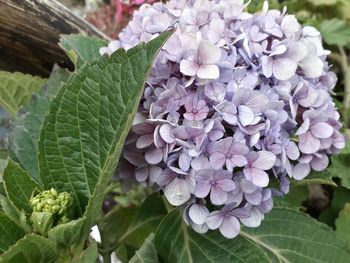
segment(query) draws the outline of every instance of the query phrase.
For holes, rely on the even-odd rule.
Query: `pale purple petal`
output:
[[[210,162],[210,165],[215,169],[221,169],[225,163],[226,162],[226,158],[225,154],[219,152],[215,152],[211,154],[209,158]]]
[[[267,170],[271,169],[274,165],[276,161],[276,155],[271,152],[267,151],[259,151],[258,153],[258,157],[251,165],[256,168],[262,170]]]
[[[246,126],[251,124],[254,120],[255,119],[253,111],[248,107],[244,105],[240,105],[238,108],[238,116],[239,120],[243,126]]]
[[[139,149],[142,149],[147,147],[151,145],[152,144],[154,140],[153,139],[153,134],[148,134],[146,135],[141,136],[137,139],[136,143],[136,147]]]
[[[195,76],[197,74],[198,66],[198,65],[191,61],[186,60],[182,60],[180,63],[180,70],[184,75],[191,76]]]
[[[190,218],[194,223],[199,225],[204,224],[206,220],[208,215],[209,215],[209,211],[208,210],[205,206],[197,204],[194,204],[190,207],[189,212],[189,216]]]
[[[159,130],[159,133],[161,137],[165,142],[170,144],[174,142],[175,140],[175,139],[172,132],[174,127],[169,124],[165,124],[161,126]]]
[[[194,194],[196,197],[203,198],[207,197],[210,191],[211,187],[210,182],[207,180],[199,180],[201,181],[197,181],[197,183],[195,187]]]
[[[217,186],[218,187],[222,189],[223,191],[227,192],[232,191],[236,188],[236,184],[230,179],[220,179],[222,180],[218,180],[216,184]]]
[[[198,57],[200,62],[201,60],[201,63],[209,64],[213,64],[219,61],[221,54],[220,48],[219,48],[208,41],[204,41],[204,40],[200,42],[198,48]]]
[[[307,132],[304,134],[299,135],[299,144],[298,144],[300,151],[306,154],[310,154],[314,153],[318,151],[320,147],[320,140],[313,136],[311,132]]]
[[[243,171],[244,174],[247,179],[248,180],[249,180],[254,184],[257,186],[261,187],[265,187],[267,186],[269,182],[269,178],[267,173],[264,171],[254,168],[245,168]]]
[[[329,163],[329,159],[327,155],[323,154],[319,156],[321,157],[315,156],[314,156],[310,164],[311,164],[312,169],[316,171],[322,171],[326,169],[328,167]]]
[[[187,184],[185,180],[177,178],[175,178],[171,183],[166,186],[164,190],[164,194],[167,199],[171,205],[178,206],[182,205],[183,204],[189,200],[191,196],[191,194],[187,186]]]
[[[244,225],[248,227],[256,227],[260,226],[261,222],[263,218],[263,214],[256,208],[254,206],[251,210],[251,216],[247,218],[240,218],[240,220],[242,223]]]
[[[226,192],[217,187],[213,187],[211,188],[210,197],[211,203],[215,205],[220,205],[224,204],[227,200],[228,196]]]
[[[247,164],[247,160],[246,157],[245,157],[241,155],[233,155],[230,160],[234,166],[241,167],[245,166]]]
[[[202,79],[215,79],[219,78],[219,73],[220,75],[219,68],[217,65],[203,64],[205,65],[200,65],[197,70],[197,76]]]
[[[239,234],[240,230],[240,224],[237,218],[236,218],[232,216],[227,216],[229,217],[224,217],[224,218],[220,227],[219,228],[220,233],[225,237],[229,239],[231,239],[235,237]]]
[[[249,181],[244,178],[243,177],[240,183],[240,186],[243,192],[246,193],[250,194],[255,192],[258,188],[258,187]]]
[[[294,61],[290,59],[286,58],[278,58],[280,59],[276,59],[273,64],[273,73],[275,77],[279,80],[283,80],[282,81],[290,79],[295,73],[297,68],[297,63]]]
[[[323,122],[315,124],[311,128],[311,132],[315,137],[325,139],[323,138],[328,138],[332,136],[333,132],[333,127],[332,127],[328,124]]]
[[[248,200],[246,201],[253,205],[259,205],[261,203],[262,199],[262,192],[260,191],[256,191],[254,192],[249,194],[247,193],[244,195],[246,200]]]
[[[212,212],[207,216],[206,223],[209,228],[210,229],[214,230],[218,228],[219,228],[223,221],[223,217],[221,213],[221,211],[215,211],[213,212]]]
[[[162,161],[163,157],[163,153],[162,149],[154,148],[154,149],[147,151],[145,155],[145,160],[150,164],[157,164]]]
[[[301,180],[303,179],[310,173],[311,169],[309,164],[306,164],[300,163],[293,167],[293,173],[292,177],[297,180]]]

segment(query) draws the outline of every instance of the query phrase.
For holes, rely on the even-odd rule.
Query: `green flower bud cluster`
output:
[[[43,235],[46,236],[49,229],[58,224],[65,223],[70,221],[68,217],[69,213],[69,209],[73,202],[72,198],[70,194],[66,192],[58,193],[54,188],[44,191],[36,195],[32,194],[34,195],[30,198],[30,205],[32,206],[33,212],[30,219],[36,232],[38,232]]]
[[[71,206],[72,202],[72,198],[69,193],[66,192],[58,193],[55,189],[51,188],[51,190],[44,191],[35,196],[31,197],[30,202],[34,212],[49,212],[55,214],[62,215],[66,213],[67,209]]]

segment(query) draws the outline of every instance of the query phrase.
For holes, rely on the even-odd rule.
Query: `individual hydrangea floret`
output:
[[[290,179],[301,180],[309,175],[312,170],[321,171],[327,168],[330,155],[338,153],[346,144],[340,132],[341,126],[339,115],[330,95],[336,83],[336,77],[326,59],[329,52],[323,48],[320,32],[313,27],[300,25],[294,15],[287,14],[286,10],[269,10],[266,2],[261,12],[250,14],[245,11],[247,3],[242,0],[186,1],[171,0],[166,3],[145,4],[135,13],[131,22],[120,34],[118,39],[101,49],[101,54],[111,54],[120,47],[128,49],[143,41],[149,41],[168,29],[175,28],[175,32],[164,46],[158,55],[146,84],[143,96],[131,131],[126,141],[117,173],[124,184],[133,180],[161,191],[172,205],[182,207],[184,221],[200,234],[217,228],[227,239],[239,235],[240,225],[255,227],[260,225],[265,216],[273,207],[273,196],[289,193]]]

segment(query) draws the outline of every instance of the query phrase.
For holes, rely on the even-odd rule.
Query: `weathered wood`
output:
[[[63,51],[58,45],[60,34],[82,33],[103,38],[107,38],[106,36],[91,25],[78,17],[61,4],[55,0],[0,0],[0,68],[21,71],[26,73],[37,74],[44,76],[48,75],[54,63],[57,63],[62,66],[72,68],[73,66]]]

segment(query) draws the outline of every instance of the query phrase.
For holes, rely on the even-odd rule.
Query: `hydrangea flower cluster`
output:
[[[276,10],[269,10],[266,2],[262,11],[253,15],[245,12],[246,5],[243,0],[171,0],[165,4],[142,5],[126,28],[120,33],[119,38],[100,50],[102,54],[110,54],[120,47],[128,49],[143,41],[147,42],[170,28],[176,28],[176,32],[167,42],[157,57],[147,82],[139,110],[124,148],[122,159],[119,166],[119,176],[123,180],[134,177],[138,182],[158,188],[173,206],[184,206],[184,219],[195,231],[203,233],[211,229],[218,229],[226,238],[233,238],[239,234],[241,224],[250,227],[257,227],[273,206],[272,196],[289,192],[289,178],[300,180],[306,177],[312,170],[323,171],[329,164],[328,155],[337,153],[344,147],[345,141],[340,132],[339,115],[331,98],[330,94],[336,82],[336,77],[326,60],[329,51],[323,49],[320,32],[311,26],[301,27],[295,16]],[[271,181],[279,182],[280,189],[268,188]]]

